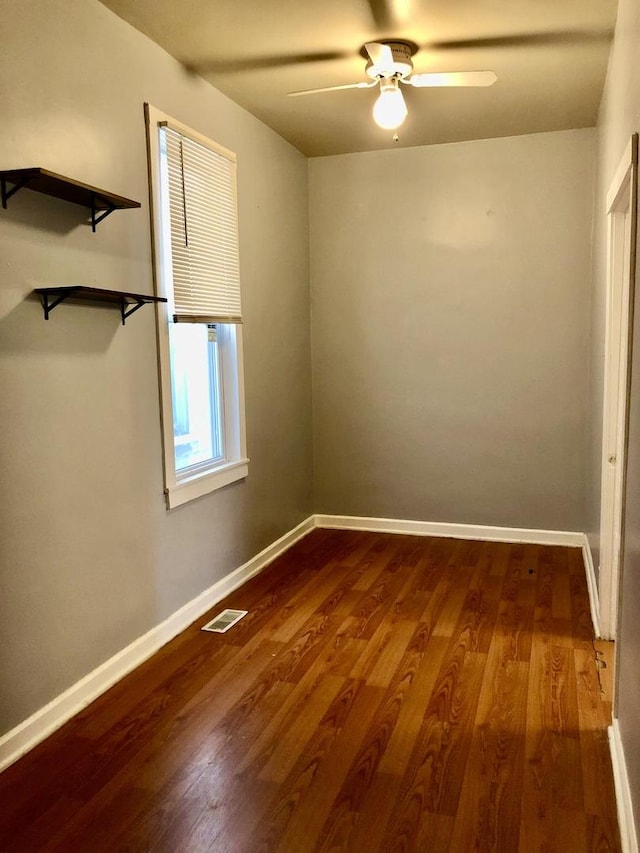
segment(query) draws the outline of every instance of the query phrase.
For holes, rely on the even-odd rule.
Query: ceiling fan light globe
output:
[[[393,130],[399,127],[404,121],[408,112],[402,93],[396,88],[382,91],[376,101],[373,108],[373,118],[377,125],[383,129],[388,130]]]

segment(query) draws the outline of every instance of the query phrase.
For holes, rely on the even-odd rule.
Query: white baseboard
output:
[[[408,520],[327,515],[317,514],[315,518],[316,527],[406,534],[504,542],[583,547],[584,534],[578,532],[485,526],[469,524],[457,524]]]
[[[622,742],[618,722],[615,718],[612,725],[608,730],[618,814],[618,818],[621,838],[622,853],[639,853],[633,810],[633,803]]]
[[[600,619],[599,594],[592,554],[587,536],[583,533],[583,538],[582,551],[589,596],[591,614],[594,631],[596,638],[602,638],[600,623]]]
[[[182,607],[168,618],[112,657],[13,729],[0,738],[0,772],[51,734],[81,710],[147,659],[222,599],[262,570],[316,526],[312,515],[247,562],[233,571]]]

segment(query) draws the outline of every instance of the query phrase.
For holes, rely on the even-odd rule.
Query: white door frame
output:
[[[626,452],[631,345],[633,281],[635,277],[638,133],[631,137],[607,195],[606,206],[608,232],[607,245],[606,321],[601,496],[599,600],[601,634],[606,639],[615,639],[618,625],[618,601],[624,521]]]

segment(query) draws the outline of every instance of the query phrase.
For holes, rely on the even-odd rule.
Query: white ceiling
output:
[[[101,0],[104,4],[238,103],[252,112],[308,156],[313,156],[523,134],[595,125],[615,19],[617,0],[313,0]],[[365,42],[396,37],[414,42],[420,48],[414,58],[414,71],[494,70],[499,78],[492,88],[450,89],[403,89],[410,113],[399,132],[399,143],[392,142],[392,132],[379,129],[370,117],[377,90],[346,90],[289,99],[287,92],[367,80],[360,50]]]

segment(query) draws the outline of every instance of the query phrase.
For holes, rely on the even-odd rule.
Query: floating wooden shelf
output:
[[[8,199],[20,189],[24,188],[65,200],[90,209],[92,229],[94,233],[98,224],[115,210],[141,207],[140,202],[128,199],[41,168],[25,168],[20,169],[0,171],[0,183],[2,198],[2,207],[6,209]],[[7,190],[7,183],[14,185]]]
[[[103,289],[85,286],[66,286],[63,287],[37,288],[34,292],[38,294],[42,303],[45,321],[49,319],[49,314],[53,309],[64,301],[70,299],[77,301],[112,304],[120,307],[122,322],[125,326],[125,320],[145,304],[167,302],[167,298],[143,294],[139,294],[121,291]]]

